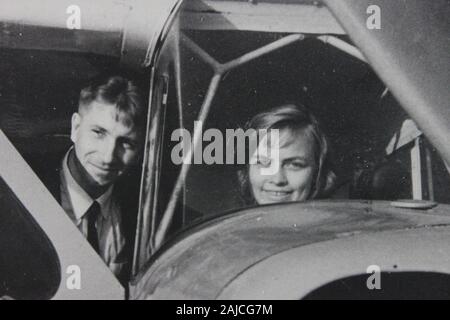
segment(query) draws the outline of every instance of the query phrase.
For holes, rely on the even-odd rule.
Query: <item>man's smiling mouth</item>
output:
[[[116,172],[120,170],[116,167],[107,167],[99,166],[93,163],[91,163],[92,166],[98,170],[104,172],[109,172],[107,173]]]

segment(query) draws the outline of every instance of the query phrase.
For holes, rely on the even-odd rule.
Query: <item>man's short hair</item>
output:
[[[78,111],[82,112],[84,108],[89,108],[94,101],[110,104],[116,106],[117,114],[117,120],[122,120],[126,125],[131,126],[142,127],[145,122],[146,117],[145,116],[146,105],[142,95],[137,85],[132,81],[124,77],[116,75],[117,76],[104,76],[93,79],[88,86],[81,90],[78,105]]]

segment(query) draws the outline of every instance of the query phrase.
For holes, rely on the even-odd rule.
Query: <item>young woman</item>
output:
[[[253,128],[258,136],[259,143],[256,150],[253,154],[250,163],[242,170],[238,172],[243,196],[248,204],[267,204],[280,202],[301,201],[325,197],[330,190],[335,179],[335,175],[331,170],[329,162],[329,146],[326,138],[317,120],[305,107],[293,105],[282,105],[267,112],[261,113],[253,117],[246,126],[246,130]],[[271,132],[274,128],[278,130],[278,144],[262,143],[261,132],[265,132],[267,137],[271,137]],[[277,148],[271,151],[270,148]]]

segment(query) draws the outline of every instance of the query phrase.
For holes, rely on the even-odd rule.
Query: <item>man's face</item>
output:
[[[123,120],[124,114],[118,114],[114,105],[95,101],[88,106],[82,109],[80,113],[75,113],[72,118],[72,125],[71,138],[74,143],[75,153],[78,159],[86,171],[97,184],[101,186],[106,186],[113,183],[132,165],[136,162],[140,149],[140,141],[137,130],[135,126],[127,126]]]

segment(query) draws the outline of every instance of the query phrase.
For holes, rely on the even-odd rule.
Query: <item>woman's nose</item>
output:
[[[271,180],[274,184],[279,185],[286,185],[288,182],[285,172],[283,168],[278,168],[275,173],[271,176]]]

